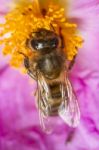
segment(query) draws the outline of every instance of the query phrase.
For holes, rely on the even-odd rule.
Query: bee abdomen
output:
[[[52,94],[52,98],[54,99],[59,98],[61,97],[61,93],[59,92],[60,93],[56,93]]]
[[[59,105],[60,107],[61,101],[60,99],[56,104],[56,102],[52,103],[54,104],[49,106],[51,106],[49,112],[50,117],[51,116],[55,116],[58,115]]]
[[[51,95],[52,99],[52,103],[50,104],[51,110],[50,108],[49,115],[52,116],[56,116],[58,114],[58,110],[61,103],[61,94],[60,87],[60,83],[56,83],[52,85],[50,85]]]

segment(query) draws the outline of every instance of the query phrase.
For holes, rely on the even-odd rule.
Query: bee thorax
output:
[[[43,74],[46,78],[50,79],[54,79],[58,77],[60,75],[62,67],[62,61],[61,57],[56,55],[57,54],[53,54],[49,55],[45,55],[44,58],[40,59],[38,63],[38,67],[39,69]]]

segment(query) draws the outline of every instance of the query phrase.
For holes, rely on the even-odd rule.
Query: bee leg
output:
[[[65,44],[64,43],[64,39],[62,35],[60,36],[61,40],[61,47],[62,49],[66,46],[64,46]]]
[[[71,142],[72,142],[73,139],[75,135],[75,131],[77,130],[73,129],[69,132],[69,133],[66,139],[66,144],[67,144]]]
[[[29,58],[26,56],[24,59],[24,65],[26,69],[29,69]]]
[[[63,36],[61,32],[61,27],[59,33],[60,34],[61,44],[61,45],[62,50],[65,46],[65,44]]]
[[[24,56],[24,65],[27,70],[28,75],[35,80],[36,80],[36,79],[33,74],[30,70],[29,58],[23,53],[21,52],[18,53],[21,54]]]
[[[74,56],[74,57],[70,63],[69,62],[68,70],[71,70],[75,62],[76,56]]]
[[[26,57],[24,59],[24,65],[27,70],[28,75],[35,80],[36,80],[35,76],[33,74],[30,69],[29,59],[30,58]]]

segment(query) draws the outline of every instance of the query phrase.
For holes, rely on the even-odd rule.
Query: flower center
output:
[[[64,51],[68,60],[72,60],[75,55],[77,54],[79,46],[80,48],[82,44],[82,39],[80,36],[76,35],[77,28],[76,24],[70,23],[68,22],[66,17],[65,14],[64,9],[59,6],[52,4],[53,5],[49,5],[48,10],[43,9],[43,11],[37,10],[39,9],[32,1],[25,3],[21,3],[17,5],[16,6],[16,7],[5,16],[5,23],[2,25],[0,25],[1,30],[0,35],[2,38],[1,42],[0,43],[5,45],[4,46],[3,53],[6,55],[10,54],[11,55],[11,59],[10,61],[11,65],[15,66],[16,67],[21,67],[24,59],[24,56],[21,55],[21,53],[23,53],[28,56],[30,55],[31,51],[26,45],[26,41],[33,35],[33,33],[37,31],[37,29],[44,28],[50,30],[54,30],[56,34],[59,34],[61,28],[61,33],[64,39],[65,46]],[[9,33],[10,33],[10,36],[4,36]],[[39,45],[40,47],[43,45]]]

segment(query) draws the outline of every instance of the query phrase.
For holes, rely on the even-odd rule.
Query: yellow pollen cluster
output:
[[[64,51],[68,60],[72,60],[73,58],[77,53],[78,48],[81,47],[82,43],[82,38],[76,35],[76,24],[69,23],[65,17],[64,10],[65,9],[61,8],[60,7],[53,4],[54,5],[49,5],[49,6],[46,14],[44,18],[41,13],[35,13],[36,11],[36,9],[32,1],[31,1],[26,4],[27,5],[21,5],[23,4],[18,5],[10,12],[5,16],[5,23],[2,25],[0,25],[0,38],[1,36],[0,44],[3,44],[3,51],[4,55],[6,55],[10,54],[11,57],[10,64],[15,67],[22,67],[23,65],[24,56],[19,53],[19,52],[23,53],[28,56],[32,55],[31,54],[31,49],[30,49],[26,46],[26,42],[27,40],[33,32],[34,32],[39,28],[51,29],[51,25],[53,26],[57,34],[58,33],[59,35],[59,28],[61,28],[61,31],[65,42],[65,46]]]

